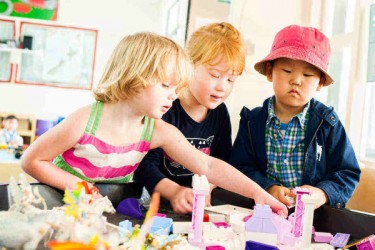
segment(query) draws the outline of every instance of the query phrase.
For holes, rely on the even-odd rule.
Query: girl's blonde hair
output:
[[[214,66],[212,63],[215,59],[221,57],[220,64],[223,60],[227,60],[229,66],[228,70],[231,69],[236,73],[241,75],[245,67],[246,45],[242,36],[238,30],[232,25],[225,22],[215,23],[203,26],[193,33],[187,45],[187,51],[194,65],[200,65],[204,64]]]
[[[129,99],[135,96],[144,88],[152,84],[161,83],[166,80],[166,70],[170,62],[175,61],[176,65],[175,73],[179,90],[187,84],[191,80],[192,72],[192,66],[189,58],[182,48],[182,47],[170,39],[153,33],[143,32],[124,37],[116,47],[108,62],[104,73],[97,87],[94,91],[94,96],[97,101],[114,102]]]

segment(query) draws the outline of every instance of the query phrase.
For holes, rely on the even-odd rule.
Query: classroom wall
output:
[[[251,109],[262,105],[264,100],[273,94],[272,84],[268,82],[265,77],[253,69],[254,64],[264,58],[268,53],[271,47],[274,36],[279,30],[288,25],[294,24],[305,25],[315,24],[315,20],[307,13],[302,9],[310,8],[310,0],[285,0],[281,1],[269,0],[233,0],[229,20],[237,28],[241,31],[248,45],[248,54],[246,58],[246,72],[236,81],[235,86],[231,95],[227,101],[228,108],[231,115],[232,127],[232,136],[234,140],[237,133],[240,118],[239,114],[243,106],[245,106]]]
[[[272,85],[266,82],[264,77],[257,73],[253,68],[254,63],[264,57],[269,51],[275,33],[284,26],[294,23],[306,25],[312,22],[311,16],[300,10],[309,6],[311,0],[300,1],[294,0],[275,1],[271,0],[232,0],[231,4],[217,2],[213,0],[191,1],[190,26],[199,26],[197,20],[205,17],[221,21],[228,21],[235,25],[243,34],[249,46],[246,72],[238,79],[232,94],[226,102],[230,111],[233,125],[233,137],[237,132],[240,111],[243,106],[251,108],[261,105],[264,99],[272,94]],[[94,4],[89,0],[65,0],[60,2],[57,24],[69,25],[99,30],[94,75],[94,85],[98,82],[107,60],[115,45],[124,35],[146,30],[160,33],[164,33],[163,7],[168,0],[129,0],[125,1],[119,0],[109,0],[102,4]],[[32,113],[42,118],[50,116],[66,116],[76,109],[93,101],[92,92],[88,90],[78,90],[29,85],[9,84],[0,84],[0,111],[19,113]],[[218,7],[218,11],[213,10]],[[193,32],[190,27],[189,32]]]
[[[87,28],[98,29],[98,40],[96,54],[96,60],[94,72],[94,85],[98,82],[107,60],[114,47],[124,35],[140,31],[150,31],[158,33],[164,32],[161,15],[163,0],[144,0],[140,1],[136,0],[109,0],[100,2],[87,0],[63,0],[59,2],[58,22],[52,22],[57,24]],[[78,90],[29,85],[0,83],[0,112],[25,113],[35,114],[39,117],[45,119],[49,117],[64,116],[68,115],[79,107],[93,102],[92,91],[88,90]]]

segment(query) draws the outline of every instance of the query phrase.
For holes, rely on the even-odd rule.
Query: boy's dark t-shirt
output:
[[[225,104],[219,105],[216,109],[210,110],[205,120],[199,123],[193,120],[185,111],[182,107],[178,98],[173,104],[171,108],[162,118],[162,119],[178,128],[192,145],[204,153],[223,160],[228,161],[231,151],[232,146],[231,137],[231,127],[229,114]],[[176,162],[167,155],[160,149],[156,149],[149,152],[139,166],[135,173],[135,179],[143,183],[149,191],[152,191],[158,182],[162,179],[166,177],[183,186],[191,186],[192,177],[193,173]]]

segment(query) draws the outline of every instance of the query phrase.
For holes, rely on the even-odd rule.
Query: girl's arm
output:
[[[53,164],[52,162],[54,158],[75,145],[84,132],[85,127],[89,117],[90,111],[90,106],[88,106],[78,110],[65,119],[60,123],[46,132],[30,145],[23,155],[22,158],[21,165],[24,171],[32,176],[40,182],[44,183],[62,190],[66,188],[74,189],[77,182],[82,181],[81,179],[61,169]]]
[[[191,145],[177,128],[158,119],[155,123],[154,133],[151,147],[161,147],[173,159],[193,172],[200,175],[206,175],[210,183],[214,184],[228,190],[242,195],[254,199],[257,204],[269,204],[274,211],[281,211],[287,216],[287,209],[285,205],[279,202],[258,185],[235,168],[223,161],[209,156],[199,151]]]

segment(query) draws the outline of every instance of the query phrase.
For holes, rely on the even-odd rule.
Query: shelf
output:
[[[19,129],[18,131],[19,135],[24,136],[35,136],[34,132],[30,130]]]
[[[33,50],[16,48],[2,47],[0,47],[0,52],[9,52],[11,55],[10,62],[18,64],[21,60],[21,55],[24,54],[34,55],[36,56],[43,57],[43,51],[39,50]]]

